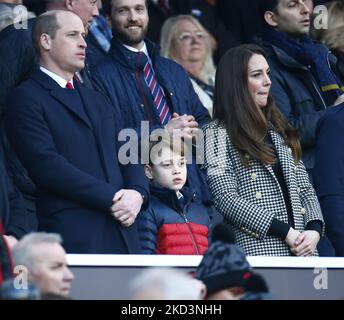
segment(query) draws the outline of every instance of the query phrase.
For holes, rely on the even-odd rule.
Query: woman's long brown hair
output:
[[[238,149],[243,165],[248,166],[249,162],[245,155],[248,154],[253,158],[267,165],[272,165],[275,161],[275,154],[270,145],[264,141],[269,129],[275,131],[281,135],[292,150],[294,159],[298,162],[301,158],[301,148],[298,136],[298,131],[292,127],[278,109],[275,104],[270,93],[266,106],[262,108],[258,108],[250,94],[248,88],[248,67],[249,61],[254,54],[265,56],[263,49],[258,46],[251,44],[246,44],[230,49],[222,58],[218,66],[216,74],[214,101],[214,111],[213,118],[217,120],[224,125],[234,145]]]

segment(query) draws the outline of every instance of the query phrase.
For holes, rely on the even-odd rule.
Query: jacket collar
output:
[[[287,67],[292,68],[299,69],[308,70],[306,66],[303,65],[287,54],[285,51],[278,47],[266,41],[261,38],[255,37],[254,40],[257,44],[263,46],[265,50],[268,57],[274,56],[279,62]],[[320,43],[316,43],[317,47],[318,46],[324,47],[324,45]],[[329,49],[328,51],[328,55],[330,53]]]
[[[120,41],[113,37],[111,43],[111,47],[109,53],[110,57],[118,62],[124,66],[134,71],[136,70],[136,54],[125,47]],[[154,43],[147,39],[145,39],[145,45],[146,43],[148,53],[154,67],[158,59],[156,58],[160,56],[160,47]]]
[[[151,184],[150,187],[150,192],[152,196],[154,196],[170,207],[175,208],[177,207],[180,210],[184,210],[180,206],[177,196],[176,192],[172,190],[166,188],[155,186]],[[196,193],[189,189],[188,187],[184,186],[180,192],[181,192],[184,198],[184,202],[186,206],[187,205],[196,197]]]

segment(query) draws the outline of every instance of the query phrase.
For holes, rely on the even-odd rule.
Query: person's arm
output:
[[[102,210],[108,210],[111,206],[114,195],[118,190],[115,187],[84,172],[75,166],[58,153],[55,147],[54,141],[46,122],[44,116],[41,104],[32,94],[22,89],[16,89],[8,102],[11,107],[6,114],[5,123],[9,139],[23,164],[27,169],[38,188],[40,188],[69,200],[77,202],[81,205],[96,208]],[[16,97],[20,97],[19,101]]]
[[[145,254],[156,254],[158,234],[158,227],[157,222],[155,218],[154,210],[150,206],[145,210],[141,211],[138,216],[138,225],[139,235],[141,246],[142,252]]]
[[[336,254],[344,255],[344,191],[343,187],[344,171],[344,152],[342,146],[342,141],[341,137],[344,132],[344,125],[343,121],[344,107],[340,107],[330,111],[324,116],[319,125],[315,153],[315,166],[313,170],[314,184],[320,202],[324,217],[326,218],[326,233],[336,249]]]
[[[299,194],[302,206],[301,212],[304,216],[305,228],[309,230],[313,230],[317,231],[317,227],[318,227],[320,223],[320,235],[318,236],[323,236],[325,232],[325,225],[318,198],[314,189],[309,179],[308,174],[302,161],[301,161],[295,166],[298,187],[299,189]]]
[[[319,121],[326,112],[328,109],[324,109],[303,114],[300,110],[295,110],[295,106],[293,106],[293,102],[290,97],[293,97],[295,93],[289,92],[289,87],[285,81],[283,77],[278,71],[271,68],[271,73],[270,75],[272,83],[271,90],[272,95],[277,106],[287,119],[291,125],[295,128],[299,129],[300,137],[301,144],[303,148],[313,147],[316,142],[316,131]],[[315,106],[313,110],[316,110]]]
[[[12,236],[18,240],[26,234],[31,231],[29,227],[30,225],[28,220],[30,216],[28,213],[22,196],[18,189],[15,187],[9,177],[7,177],[7,185],[9,205],[9,222],[6,228],[6,235]]]

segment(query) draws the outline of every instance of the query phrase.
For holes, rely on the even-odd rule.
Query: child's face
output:
[[[145,168],[145,172],[147,177],[152,180],[154,184],[163,187],[167,188],[171,190],[178,191],[183,187],[186,181],[187,176],[186,159],[181,155],[174,152],[168,148],[163,148],[161,154],[152,160],[157,164],[150,165],[152,166],[146,165]]]

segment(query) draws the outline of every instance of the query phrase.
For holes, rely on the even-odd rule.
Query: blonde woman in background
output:
[[[177,15],[166,20],[162,28],[160,44],[161,44],[161,52],[162,56],[172,59],[181,65],[189,75],[195,91],[203,104],[212,116],[212,108],[214,87],[215,69],[212,55],[213,53],[210,36],[206,29],[202,26],[198,20],[189,15]]]

